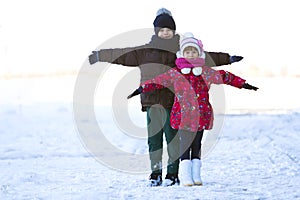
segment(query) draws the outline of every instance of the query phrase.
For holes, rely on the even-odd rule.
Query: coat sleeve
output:
[[[241,89],[246,81],[240,77],[233,74],[227,71],[221,70],[215,70],[211,69],[211,71],[213,74],[213,80],[212,82],[216,84],[225,84],[230,85],[234,87],[240,88]]]
[[[140,84],[143,88],[143,93],[153,91],[159,89],[160,89],[171,86],[173,84],[174,80],[174,75],[176,72],[175,70],[171,69],[165,73],[162,74],[157,76],[154,78],[146,81]]]
[[[118,64],[126,66],[133,66],[131,67],[139,66],[141,62],[140,61],[143,57],[145,48],[142,47],[144,46],[141,46],[137,47],[120,48],[110,49],[101,49],[99,52],[100,61],[102,62],[106,62],[114,64]]]
[[[206,56],[205,58],[206,66],[212,67],[217,66],[232,64],[230,62],[230,55],[228,53],[218,52],[205,52]]]

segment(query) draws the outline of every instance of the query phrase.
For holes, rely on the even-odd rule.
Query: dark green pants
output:
[[[178,174],[179,160],[179,149],[180,151],[179,142],[179,137],[177,134],[177,130],[173,129],[170,125],[170,115],[171,109],[165,109],[161,107],[147,107],[147,119],[148,139],[149,153],[151,165],[151,169],[153,173],[162,173],[162,164],[163,142],[163,134],[164,132],[167,144],[168,160],[167,173],[172,174]]]

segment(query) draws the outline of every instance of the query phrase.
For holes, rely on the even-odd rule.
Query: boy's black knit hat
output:
[[[176,25],[174,20],[170,11],[164,8],[158,9],[156,17],[153,23],[155,32],[156,36],[157,35],[160,29],[163,28],[168,28],[174,31],[174,33],[176,29]]]

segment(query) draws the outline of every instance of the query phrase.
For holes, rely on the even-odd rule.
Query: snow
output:
[[[293,92],[288,90],[281,91],[290,102],[286,103],[281,98],[275,99],[278,94],[269,92],[266,88],[276,88],[278,82],[288,85],[292,83],[299,85],[299,79],[253,79],[253,84],[259,86],[264,92],[251,93],[261,100],[256,100],[247,92],[240,90],[225,90],[231,94],[226,96],[228,114],[216,116],[222,117],[223,121],[215,146],[209,151],[203,160],[202,175],[204,186],[184,187],[180,186],[166,187],[147,187],[147,178],[149,174],[149,168],[145,127],[145,115],[141,111],[137,100],[130,101],[127,114],[121,117],[129,117],[137,130],[132,133],[125,130],[121,120],[114,116],[114,111],[111,106],[100,102],[95,103],[95,120],[81,116],[75,116],[73,101],[73,96],[75,77],[62,77],[0,80],[0,91],[2,95],[0,101],[0,199],[138,199],[300,199],[299,187],[300,183],[300,122],[299,97],[293,97]],[[100,127],[105,137],[100,137],[91,128],[90,136],[103,139],[103,141],[86,140],[84,133],[79,132],[82,127]],[[262,101],[264,94],[271,98],[273,102]],[[103,91],[96,94],[95,99],[100,99],[97,95],[104,97]],[[96,145],[99,154],[95,155],[93,145]],[[128,94],[132,87],[123,93]],[[110,145],[104,144],[104,138]],[[241,99],[244,94],[246,99]],[[229,97],[234,94],[234,98]]]

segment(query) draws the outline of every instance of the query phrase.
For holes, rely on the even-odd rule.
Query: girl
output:
[[[174,88],[175,95],[171,113],[170,121],[172,128],[179,130],[180,144],[180,164],[179,168],[181,177],[181,181],[184,186],[203,185],[200,174],[201,162],[201,142],[204,130],[212,129],[213,125],[213,112],[212,107],[209,101],[209,90],[211,84],[227,84],[235,87],[248,89],[256,91],[258,88],[251,85],[247,84],[245,80],[229,72],[222,70],[215,70],[205,65],[205,55],[201,41],[194,38],[192,34],[188,32],[180,42],[180,50],[177,54],[176,67],[171,69],[165,73],[158,76],[141,84],[142,85],[127,98],[130,98],[138,94],[148,92],[166,87]]]

